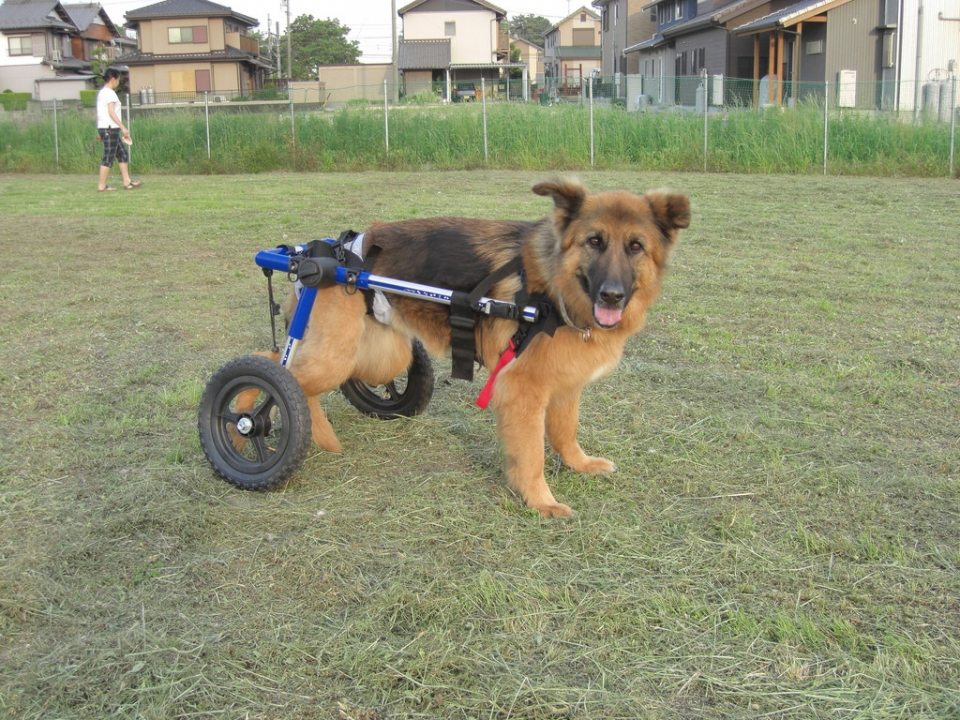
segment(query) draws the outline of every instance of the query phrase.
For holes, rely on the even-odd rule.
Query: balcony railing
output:
[[[255,39],[235,33],[225,33],[225,44],[232,47],[238,48],[243,51],[259,56],[259,42]]]

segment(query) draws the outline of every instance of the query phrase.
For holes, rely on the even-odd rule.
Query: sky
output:
[[[311,15],[316,19],[336,19],[350,30],[346,38],[359,42],[362,53],[361,63],[389,62],[391,58],[391,40],[392,0],[289,0],[291,21],[301,15]],[[522,14],[540,15],[556,23],[583,6],[591,8],[590,0],[490,0],[492,4],[506,11],[508,18]],[[275,31],[278,20],[282,34],[286,24],[286,10],[281,0],[212,0],[239,13],[260,20],[260,25],[255,29],[266,34],[268,15],[271,29]],[[153,4],[154,0],[136,0],[132,2],[125,0],[99,0],[109,16],[117,25],[123,25],[126,12]],[[394,0],[399,10],[413,0]],[[402,22],[397,18],[397,31],[402,32]]]

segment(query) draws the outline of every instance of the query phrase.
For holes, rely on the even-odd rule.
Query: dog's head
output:
[[[546,251],[551,257],[552,282],[557,287],[566,306],[584,321],[589,316],[598,327],[607,329],[617,327],[630,307],[634,306],[639,319],[658,294],[668,255],[681,230],[690,225],[690,205],[687,196],[662,191],[650,192],[640,196],[623,191],[614,191],[592,194],[576,181],[541,182],[532,188],[536,194],[554,198],[553,247]]]

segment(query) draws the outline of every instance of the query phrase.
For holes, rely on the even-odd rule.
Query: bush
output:
[[[31,93],[16,93],[6,89],[3,93],[0,93],[0,102],[6,111],[17,110],[25,110],[27,106],[28,101],[32,99]]]
[[[96,107],[96,102],[98,91],[96,90],[80,90],[80,98],[81,106],[85,108],[91,108]]]

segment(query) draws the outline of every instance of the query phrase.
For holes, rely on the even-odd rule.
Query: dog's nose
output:
[[[622,302],[625,296],[625,293],[622,286],[618,285],[603,286],[600,291],[600,298],[607,306],[614,307],[619,306]]]

